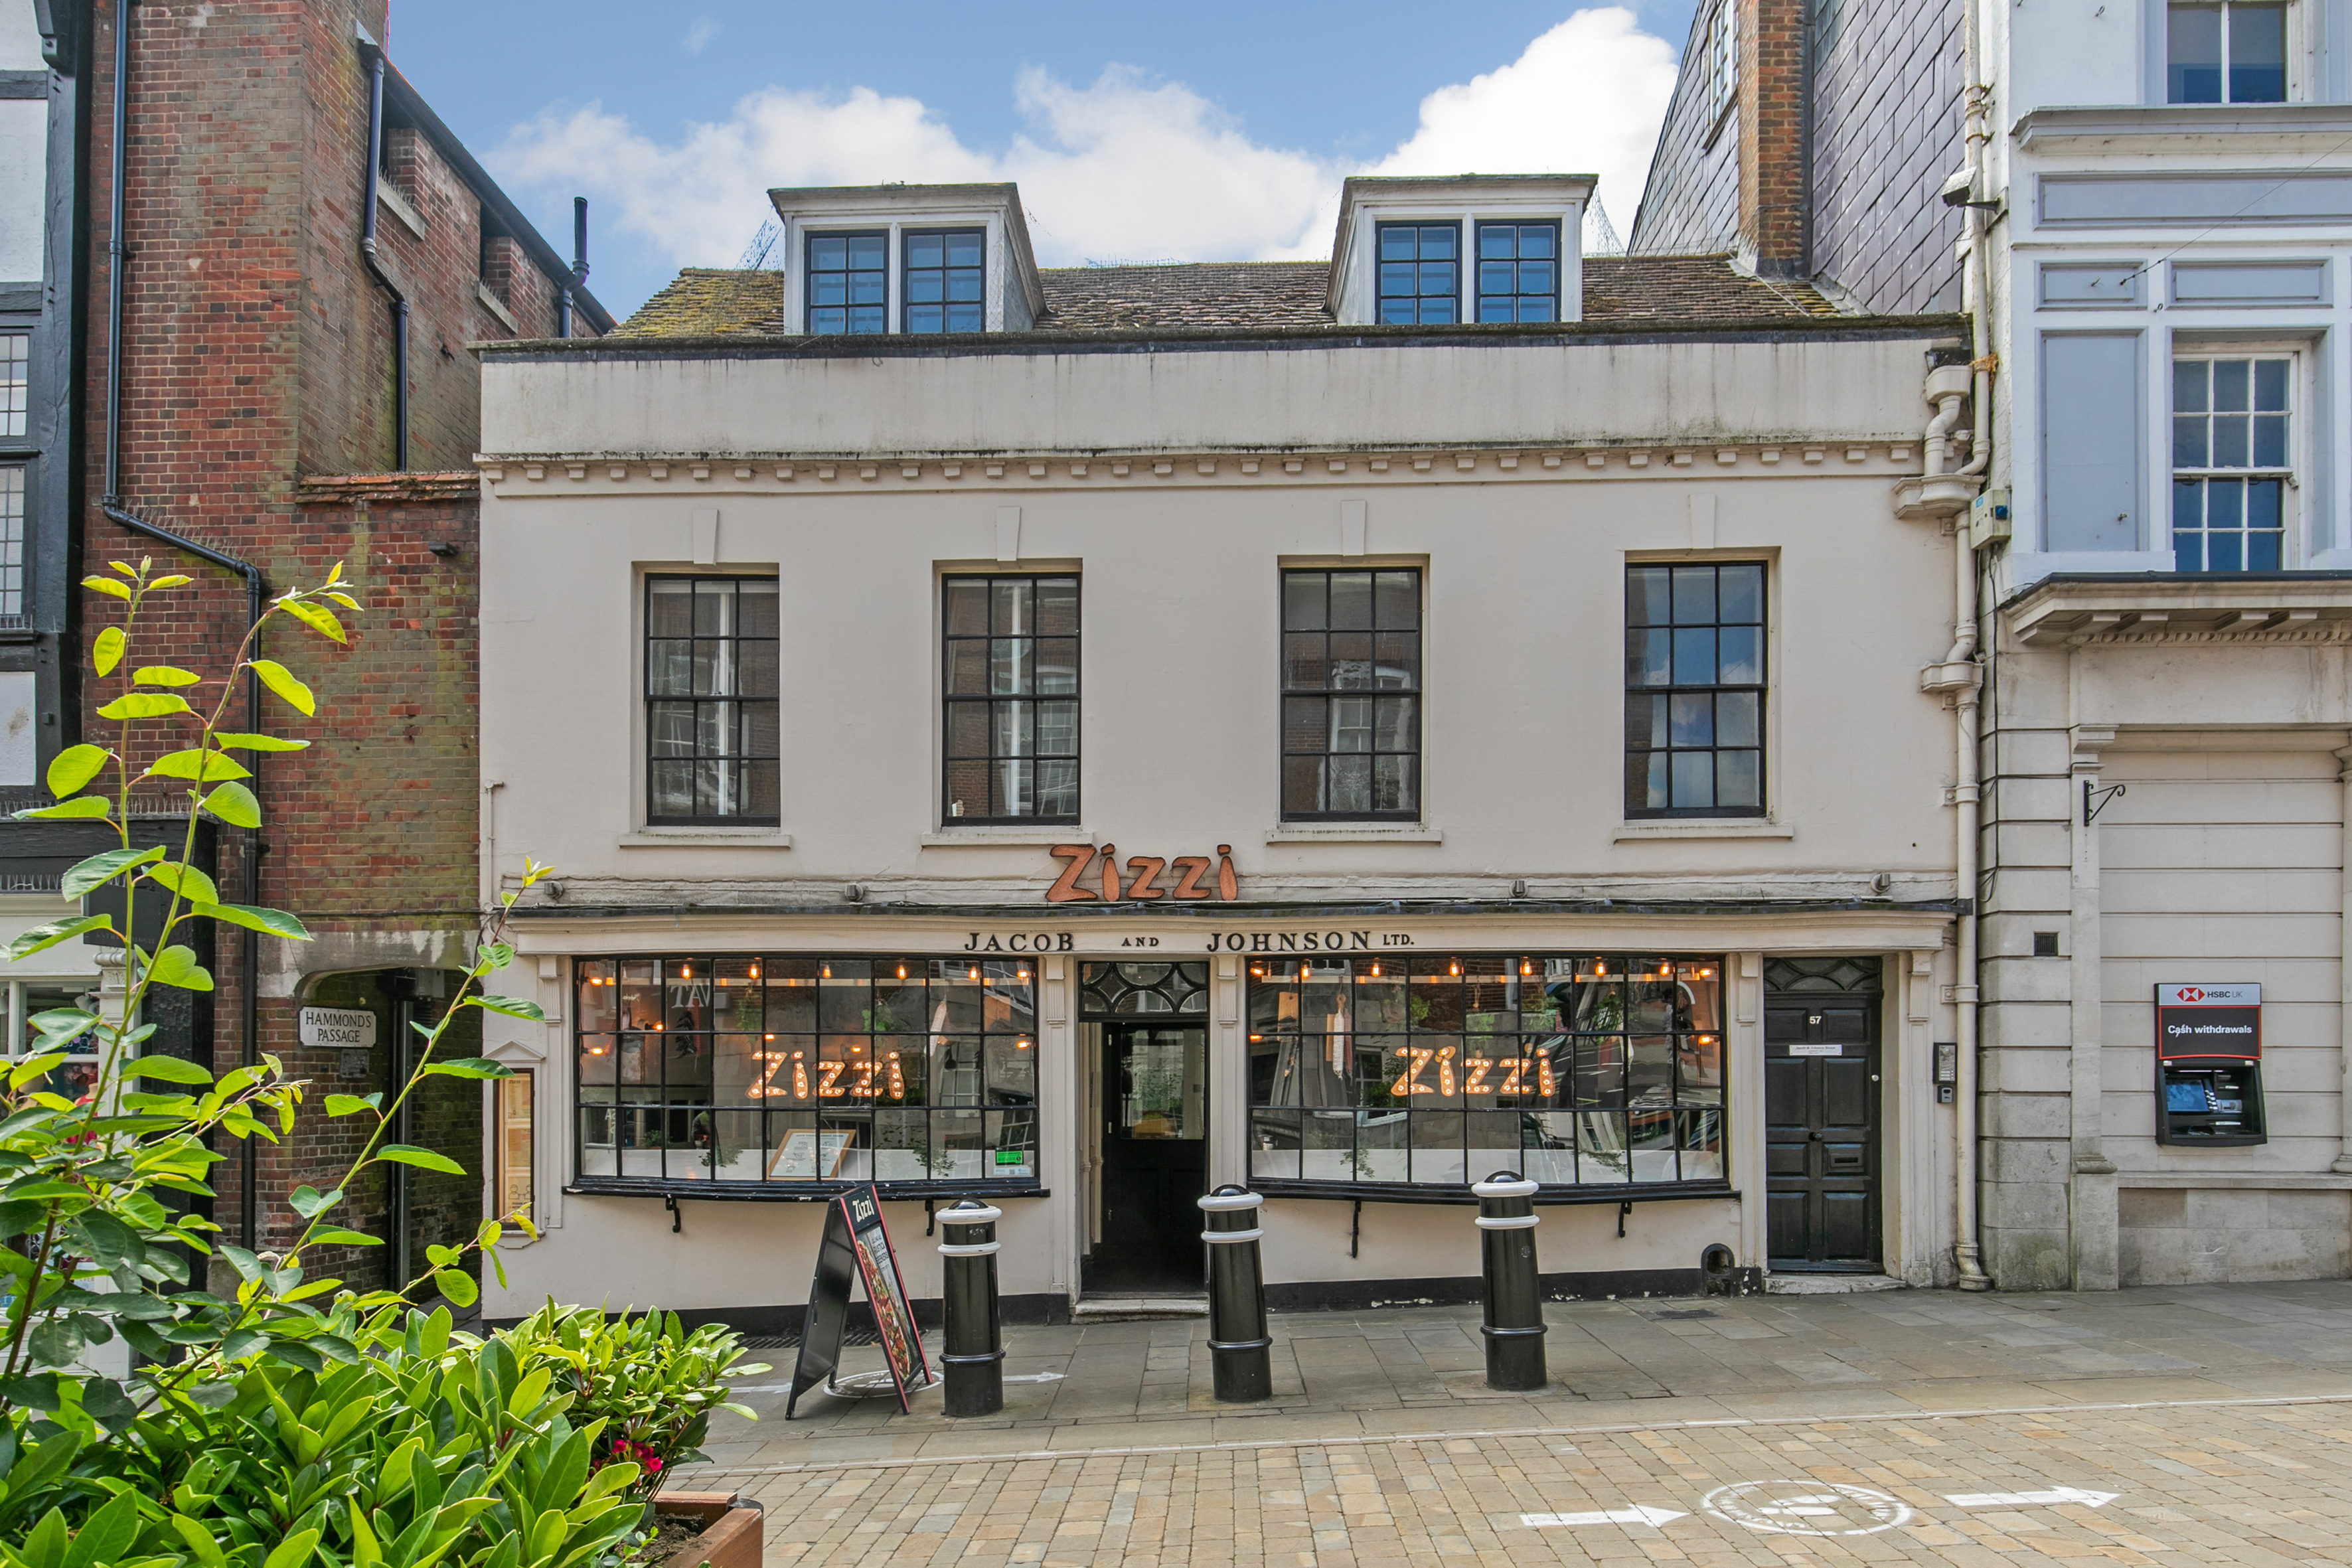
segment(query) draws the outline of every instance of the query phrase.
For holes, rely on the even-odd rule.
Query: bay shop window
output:
[[[1512,1168],[1550,1188],[1631,1189],[1726,1181],[1725,1072],[1719,958],[1603,955],[1254,959],[1248,978],[1251,1081],[1250,1167],[1254,1185],[1454,1187]]]
[[[832,1183],[1034,1186],[1038,1178],[1036,979],[1029,963],[902,958],[715,955],[583,961],[576,966],[576,1171],[583,1184],[706,1181],[806,1190]]]

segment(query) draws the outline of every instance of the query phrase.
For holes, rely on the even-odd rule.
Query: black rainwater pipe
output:
[[[558,337],[568,339],[572,335],[573,304],[572,290],[584,283],[590,273],[590,267],[586,257],[588,198],[575,195],[573,229],[574,253],[569,281],[559,288],[557,299]]]
[[[369,108],[368,150],[364,184],[362,224],[360,248],[368,270],[392,299],[394,332],[394,470],[405,472],[409,468],[408,351],[410,303],[379,262],[376,241],[379,181],[383,144],[384,77],[386,64],[382,48],[372,49]]]
[[[247,588],[248,629],[261,619],[268,586],[260,569],[250,563],[194,541],[136,515],[122,505],[120,458],[125,273],[130,253],[124,238],[131,18],[136,0],[116,0],[110,186],[109,313],[102,515],[118,525],[243,577]],[[246,1067],[258,1066],[257,1030],[258,932],[243,931],[240,968],[243,1023],[240,1061]],[[257,1237],[257,1173],[249,1141],[240,1170],[240,1241],[251,1249]],[[243,879],[244,902],[259,904],[262,843],[258,828],[248,831]],[[260,681],[249,672],[247,690],[247,729],[260,728]],[[261,756],[252,753],[249,787],[260,797]]]

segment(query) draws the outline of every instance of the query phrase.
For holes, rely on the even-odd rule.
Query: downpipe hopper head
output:
[[[1896,516],[1906,521],[1930,521],[1947,524],[1965,511],[1983,485],[1981,475],[1945,472],[1948,441],[1960,421],[1963,405],[1973,388],[1974,372],[1968,364],[1945,364],[1930,369],[1922,391],[1925,401],[1936,411],[1923,432],[1924,474],[1899,481],[1894,490],[1894,504]]]

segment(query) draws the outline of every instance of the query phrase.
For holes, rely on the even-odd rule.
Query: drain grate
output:
[[[764,1351],[797,1349],[802,1342],[802,1335],[797,1332],[776,1335],[745,1336],[740,1342],[745,1350]],[[878,1332],[875,1329],[852,1327],[845,1330],[843,1339],[844,1346],[865,1346],[879,1343]]]
[[[1718,1318],[1719,1314],[1710,1310],[1701,1309],[1655,1310],[1647,1315],[1654,1320],[1711,1320]]]

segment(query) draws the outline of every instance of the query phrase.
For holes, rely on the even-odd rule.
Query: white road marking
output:
[[[1561,1514],[1524,1514],[1520,1516],[1521,1524],[1530,1528],[1604,1524],[1638,1524],[1656,1528],[1670,1521],[1686,1516],[1683,1511],[1647,1505],[1636,1505],[1631,1509]]]
[[[2096,1509],[2116,1499],[2118,1494],[2062,1487],[2047,1490],[1946,1495],[1945,1500],[1954,1506],[1969,1509],[1998,1509],[2078,1503]]]
[[[1910,1522],[1915,1510],[1890,1494],[1862,1487],[1806,1480],[1780,1480],[1732,1484],[1717,1488],[1701,1501],[1702,1509],[1718,1518],[1762,1532],[1818,1536],[1849,1536],[1876,1533]]]

